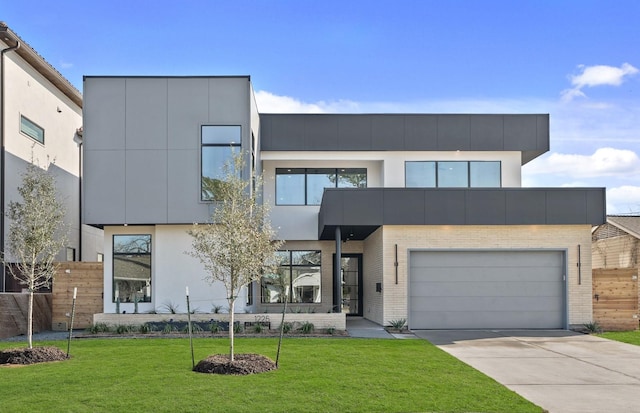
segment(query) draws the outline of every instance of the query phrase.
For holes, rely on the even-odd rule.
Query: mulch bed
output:
[[[23,348],[17,348],[7,349],[0,351],[0,364],[26,365],[45,362],[60,361],[68,359],[67,354],[63,351],[56,347],[50,346],[45,347]]]
[[[277,369],[275,362],[269,358],[265,356],[257,354],[238,354],[234,355],[234,361],[230,363],[228,354],[214,354],[199,362],[194,368],[193,371],[202,373],[236,375],[247,375],[265,372]]]

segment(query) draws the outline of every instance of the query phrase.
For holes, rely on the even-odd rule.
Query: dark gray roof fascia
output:
[[[343,227],[343,233],[353,234],[350,239],[364,239],[379,226],[386,225],[600,225],[606,221],[606,188],[383,188],[349,189],[325,189],[318,217],[318,233],[321,240],[334,239],[335,227]]]
[[[521,163],[525,164],[549,150],[549,114],[523,114],[519,115],[501,114],[260,114],[261,126],[261,151],[268,151],[517,151],[522,153]]]

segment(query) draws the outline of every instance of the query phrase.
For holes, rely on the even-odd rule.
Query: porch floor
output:
[[[362,317],[354,316],[348,316],[346,319],[346,328],[350,337],[361,338],[379,338],[394,339],[395,337],[384,329],[383,326]]]

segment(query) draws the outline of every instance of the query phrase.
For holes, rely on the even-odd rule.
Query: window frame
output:
[[[45,129],[33,121],[29,118],[21,114],[20,115],[20,123],[19,125],[20,133],[26,136],[43,145],[45,144]],[[34,136],[28,129],[33,129],[41,131],[41,140],[39,136]],[[23,124],[26,124],[27,129],[23,128]]]
[[[405,182],[405,188],[502,188],[502,161],[484,160],[461,161],[451,160],[418,160],[412,161],[405,161],[405,174],[404,178]],[[422,162],[435,164],[435,186],[408,186],[407,183],[408,178],[407,169],[408,164],[415,163],[420,163]],[[442,186],[440,183],[439,163],[465,163],[467,167],[466,172],[467,186]],[[493,163],[498,165],[499,169],[499,179],[498,186],[472,186],[472,164],[478,163]]]
[[[147,233],[127,234],[120,233],[112,235],[112,252],[111,256],[112,260],[112,302],[115,304],[120,295],[119,293],[117,298],[116,295],[116,256],[133,255],[148,256],[149,266],[148,272],[149,276],[149,292],[148,299],[138,300],[139,303],[145,302],[149,303],[152,302],[153,294],[151,287],[153,279],[153,247],[152,234]],[[148,237],[148,252],[141,253],[123,252],[116,252],[116,237]],[[126,302],[135,302],[133,301],[123,301]]]
[[[348,175],[348,171],[363,171],[364,175],[364,186],[357,186],[360,188],[366,188],[368,184],[368,169],[365,167],[360,168],[328,167],[316,167],[312,168],[296,167],[282,167],[278,168],[275,168],[275,206],[319,206],[321,203],[321,198],[319,203],[310,203],[309,184],[308,175],[318,175],[309,172],[318,170],[333,171],[334,181],[333,187],[324,187],[323,190],[327,188],[357,188],[353,186],[347,186],[341,185],[341,181],[340,176]],[[303,203],[280,203],[278,193],[279,193],[278,176],[281,175],[303,175],[303,192],[304,198]]]
[[[205,179],[204,170],[205,165],[204,158],[205,148],[230,148],[232,156],[235,152],[235,148],[242,150],[242,126],[238,124],[221,124],[217,125],[209,124],[201,124],[200,127],[200,201],[206,203],[216,202],[215,196],[208,198],[204,198],[204,177]],[[204,132],[205,128],[217,128],[215,127],[232,128],[238,128],[238,142],[204,142]],[[219,166],[222,171],[224,164]],[[241,173],[241,171],[237,171],[236,172]]]
[[[311,249],[309,250],[282,250],[277,252],[282,253],[286,253],[286,258],[278,266],[278,271],[282,268],[286,268],[288,272],[288,283],[289,293],[287,303],[292,304],[322,304],[322,251],[318,249]],[[294,269],[303,269],[305,268],[313,269],[317,268],[317,273],[319,277],[318,293],[319,301],[306,302],[300,301],[294,301]],[[310,254],[318,254],[318,259],[317,263],[311,264],[300,264],[295,262],[294,254]],[[263,278],[261,278],[259,283],[260,293],[260,303],[264,305],[275,304],[281,304],[284,303],[280,300],[275,302],[267,301],[265,299],[263,284]]]

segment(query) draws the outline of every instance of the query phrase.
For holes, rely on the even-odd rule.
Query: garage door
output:
[[[560,251],[534,251],[492,250],[488,251],[414,251],[410,252],[409,327],[413,329],[450,329],[565,328],[564,252]]]

